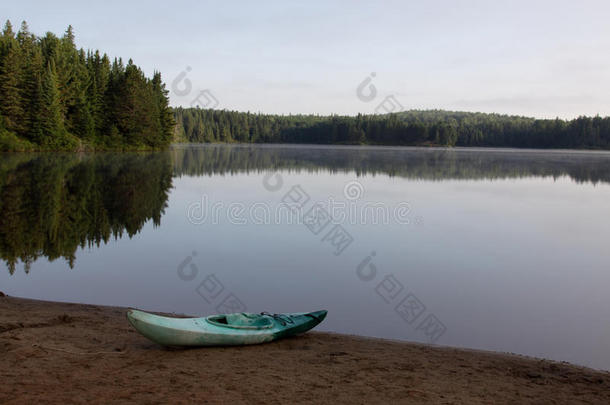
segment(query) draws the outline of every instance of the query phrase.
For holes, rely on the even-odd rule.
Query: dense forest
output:
[[[70,26],[61,38],[49,32],[44,37],[37,37],[29,32],[27,24],[23,22],[17,34],[8,20],[0,37],[0,150],[72,150],[95,149],[152,149],[165,147],[171,142],[174,126],[172,111],[169,107],[168,92],[157,71],[150,80],[131,60],[125,65],[121,59],[111,60],[106,54],[76,48],[73,30]]]
[[[221,110],[191,109],[175,108],[176,140],[187,142],[297,143],[324,144],[419,145],[489,147],[610,149],[610,118],[592,117],[582,117],[569,121],[558,119],[538,119],[506,115],[433,110],[429,111],[409,111],[398,113],[378,115],[336,116],[301,115],[269,115]]]

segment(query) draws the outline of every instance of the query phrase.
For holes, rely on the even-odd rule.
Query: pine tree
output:
[[[23,20],[20,30],[17,35],[17,39],[20,45],[22,54],[25,61],[21,74],[20,82],[20,86],[23,114],[21,119],[24,129],[24,137],[31,141],[35,141],[40,135],[39,119],[38,115],[40,106],[40,94],[41,78],[43,70],[43,62],[41,50],[37,45],[35,36],[29,32],[28,24]]]
[[[93,85],[92,81],[86,66],[86,57],[84,51],[80,50],[78,53],[77,66],[75,70],[73,103],[66,118],[67,122],[67,130],[72,133],[85,140],[92,141],[95,135],[95,125],[88,95],[89,88]]]
[[[107,127],[108,117],[108,106],[106,103],[107,91],[109,83],[110,71],[110,62],[108,57],[105,53],[102,58],[97,50],[94,55],[88,58],[89,72],[91,79],[88,91],[89,106],[91,110],[92,117],[94,121],[95,131],[98,135],[104,133]]]
[[[169,92],[166,88],[161,78],[161,72],[155,72],[152,81],[152,86],[156,105],[159,112],[159,120],[162,134],[161,139],[162,145],[171,142],[173,129],[176,123],[173,117],[173,113],[169,105],[169,100],[168,96]]]
[[[0,113],[4,118],[4,124],[7,129],[21,135],[25,132],[23,121],[24,114],[22,106],[23,105],[22,94],[20,87],[21,82],[22,60],[21,49],[18,42],[15,37],[10,21],[7,21],[2,35],[0,73]]]
[[[71,132],[78,133],[78,121],[83,117],[76,117],[79,112],[79,107],[78,103],[82,100],[87,83],[86,68],[84,65],[84,58],[80,58],[74,43],[74,35],[72,26],[69,26],[64,35],[59,41],[58,53],[55,61],[57,76],[57,84],[59,89],[61,110],[65,120],[66,129]]]
[[[24,88],[27,93],[28,107],[27,117],[29,118],[29,125],[26,137],[32,142],[37,143],[43,138],[42,125],[43,120],[40,114],[42,107],[42,86],[43,66],[42,55],[39,48],[35,48],[30,58],[30,63],[25,72],[26,75]]]
[[[60,96],[57,84],[57,77],[54,62],[51,60],[48,64],[42,81],[41,96],[41,111],[40,111],[42,139],[41,144],[45,146],[49,146],[53,147],[59,145],[65,137],[65,132],[63,119],[60,102]]]

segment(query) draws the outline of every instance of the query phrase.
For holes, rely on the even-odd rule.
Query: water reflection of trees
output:
[[[541,176],[554,177],[568,176],[577,182],[610,183],[610,154],[575,152],[486,151],[482,152],[457,150],[343,147],[324,147],[253,145],[208,145],[204,146],[176,146],[167,152],[151,153],[116,153],[85,155],[71,154],[13,154],[0,156],[0,258],[6,262],[10,272],[14,272],[17,262],[22,261],[27,272],[31,263],[41,256],[50,259],[65,258],[72,267],[78,247],[97,246],[125,235],[132,236],[140,231],[146,222],[152,219],[154,225],[159,225],[166,206],[173,175],[208,176],[220,174],[256,173],[274,169],[318,173],[355,173],[359,175],[385,175],[436,181],[447,179],[487,180]]]
[[[610,154],[602,152],[574,152],[490,150],[479,151],[455,149],[411,148],[397,148],[278,146],[247,146],[207,145],[203,146],[177,146],[171,149],[174,175],[189,175],[193,176],[264,171],[274,169],[329,173],[354,172],[359,175],[385,175],[427,180],[461,179],[466,180],[485,180],[530,177],[554,177],[568,176],[577,182],[610,183]]]
[[[151,219],[157,226],[167,204],[168,192],[171,187],[171,163],[168,153],[149,153],[145,154],[113,154],[79,155],[75,154],[3,155],[0,164],[0,254],[12,274],[18,261],[24,262],[26,273],[37,257],[44,256],[51,260],[63,257],[73,266],[77,248],[107,243],[111,237],[119,238],[126,234],[130,237],[139,232],[145,223]]]

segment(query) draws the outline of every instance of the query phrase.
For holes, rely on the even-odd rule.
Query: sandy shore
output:
[[[610,374],[567,364],[495,353],[463,350],[315,332],[259,346],[181,350],[169,350],[153,344],[135,332],[125,320],[125,308],[46,302],[0,296],[0,403],[130,403],[326,403],[447,403],[487,404],[506,403],[610,403]]]

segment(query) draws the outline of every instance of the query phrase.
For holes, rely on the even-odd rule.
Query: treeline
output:
[[[126,66],[121,59],[110,60],[106,54],[76,48],[71,26],[61,38],[49,32],[43,37],[37,37],[29,32],[27,24],[23,22],[17,34],[8,20],[0,37],[0,150],[70,150],[93,149],[149,149],[165,147],[171,142],[174,128],[173,115],[168,103],[168,92],[157,71],[150,80],[130,59]]]
[[[610,149],[610,118],[592,117],[582,117],[569,121],[559,119],[549,120],[505,115],[434,110],[430,111],[410,111],[392,114],[378,115],[334,116],[302,115],[269,115],[221,110],[191,109],[175,108],[174,112],[176,121],[176,140],[192,142],[296,143],[327,144],[419,145],[489,147]]]

